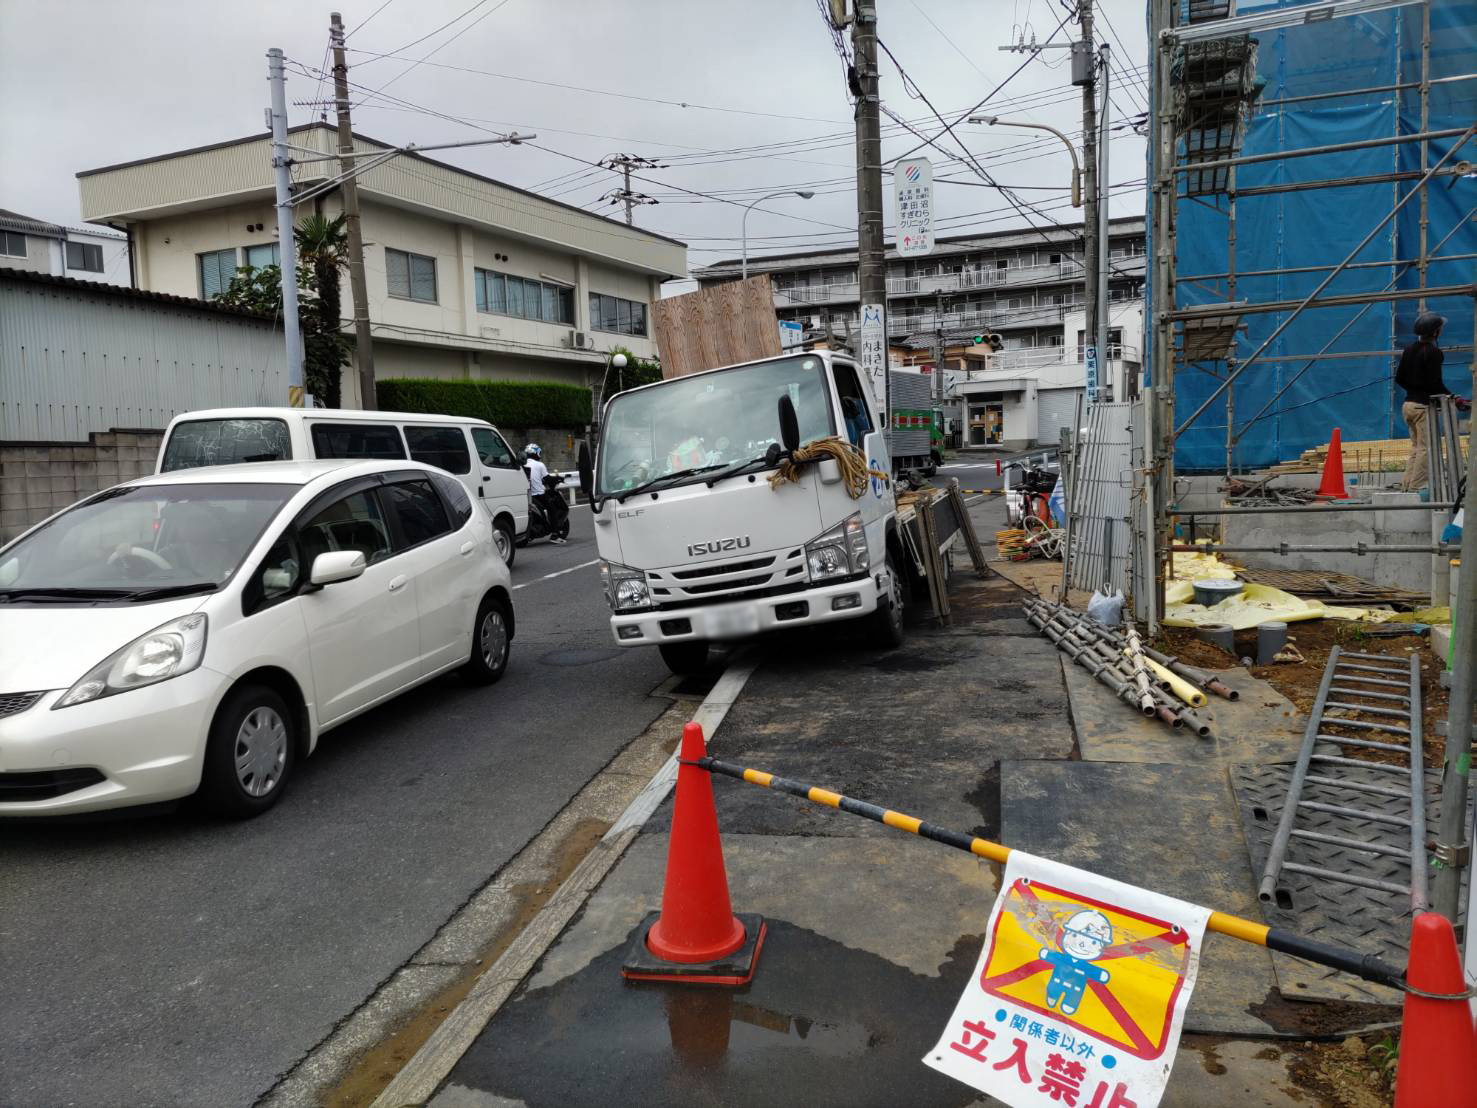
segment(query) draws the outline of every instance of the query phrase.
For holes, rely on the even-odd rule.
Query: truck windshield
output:
[[[608,409],[600,448],[597,495],[612,496],[666,474],[715,468],[757,457],[779,438],[778,400],[784,392],[790,396],[798,418],[801,446],[835,433],[822,358],[799,356],[676,379],[614,398]]]

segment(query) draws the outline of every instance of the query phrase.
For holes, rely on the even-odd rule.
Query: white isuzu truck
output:
[[[910,563],[899,527],[881,406],[855,360],[828,351],[787,355],[678,377],[618,394],[605,407],[594,473],[581,475],[590,485],[594,525],[615,642],[622,646],[657,646],[672,671],[692,672],[705,665],[711,643],[783,628],[843,620],[857,620],[881,647],[902,642],[906,565]]]

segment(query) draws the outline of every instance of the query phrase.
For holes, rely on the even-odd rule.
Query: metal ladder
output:
[[[1334,646],[1324,671],[1259,888],[1260,900],[1288,906],[1288,893],[1278,885],[1281,874],[1292,873],[1408,896],[1414,911],[1427,907],[1426,825],[1421,720],[1421,665],[1418,655],[1411,654],[1408,666],[1393,665],[1389,656],[1344,651]],[[1285,860],[1293,840],[1344,848],[1350,851],[1409,859],[1409,882],[1403,885],[1371,876]],[[1379,811],[1303,799],[1304,786],[1311,783],[1405,802]],[[1407,844],[1402,846],[1355,837],[1362,822],[1408,830]],[[1374,762],[1345,757],[1348,748],[1378,750],[1405,755],[1404,765]],[[1299,815],[1329,817],[1320,822],[1354,825],[1348,833],[1336,834],[1298,826]],[[1390,774],[1390,787],[1348,778],[1349,768]],[[1399,738],[1395,741],[1326,733],[1327,726]],[[1388,723],[1343,718],[1342,713],[1356,712],[1388,719]]]

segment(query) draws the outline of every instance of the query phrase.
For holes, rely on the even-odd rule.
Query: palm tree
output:
[[[317,293],[312,320],[304,320],[304,372],[306,387],[327,407],[339,407],[341,398],[341,369],[348,361],[347,342],[341,332],[342,317],[339,272],[347,266],[345,218],[342,214],[332,219],[316,213],[304,219],[295,229],[294,235],[300,263],[312,270]]]

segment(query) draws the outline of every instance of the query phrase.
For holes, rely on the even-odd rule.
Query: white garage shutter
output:
[[[1038,443],[1053,447],[1059,443],[1061,429],[1071,427],[1077,399],[1085,390],[1069,388],[1038,391]]]

